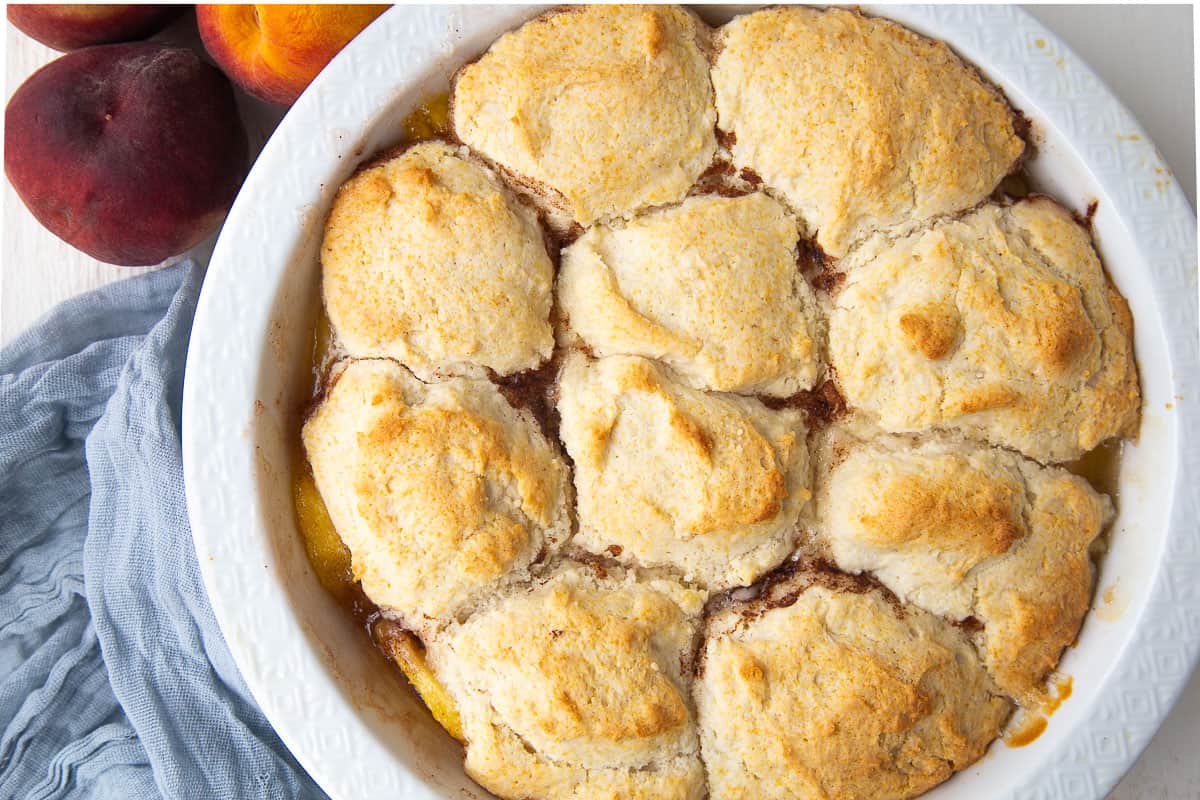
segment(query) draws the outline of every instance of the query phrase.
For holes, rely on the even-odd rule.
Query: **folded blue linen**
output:
[[[0,352],[0,798],[321,798],[325,797],[283,746],[252,699],[220,634],[199,575],[185,506],[180,445],[181,390],[188,338],[204,270],[192,260],[111,285],[62,304]]]

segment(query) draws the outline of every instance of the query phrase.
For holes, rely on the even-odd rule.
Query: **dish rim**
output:
[[[279,578],[265,514],[254,487],[263,468],[254,443],[262,405],[256,391],[263,367],[280,346],[271,340],[273,302],[291,266],[293,252],[324,211],[312,203],[313,187],[328,174],[331,159],[356,158],[354,133],[372,124],[378,110],[413,90],[419,75],[457,56],[466,34],[488,26],[512,27],[542,7],[395,6],[378,19],[333,60],[286,115],[254,165],[230,213],[213,252],[192,330],[183,396],[183,447],[186,496],[201,574],[228,647],[249,688],[285,744],[325,790],[335,798],[402,792],[413,798],[438,798],[419,773],[396,759],[370,768],[393,773],[383,780],[369,779],[345,769],[342,757],[312,747],[313,738],[299,735],[295,705],[309,699],[332,705],[347,728],[337,737],[341,751],[365,758],[378,755],[356,718],[364,709],[335,690],[328,663],[307,638],[308,632]],[[1041,111],[1038,121],[1068,133],[1081,163],[1089,170],[1140,252],[1160,312],[1174,386],[1175,455],[1172,501],[1162,554],[1141,615],[1086,715],[1054,749],[1040,753],[1025,779],[1007,797],[1102,797],[1136,760],[1183,690],[1200,651],[1200,541],[1200,420],[1196,290],[1196,220],[1177,182],[1168,175],[1148,198],[1123,159],[1104,161],[1082,116],[1028,76],[1005,73]],[[1098,110],[1130,138],[1132,157],[1160,157],[1130,113],[1062,41],[1025,12],[1013,7],[863,7],[944,41],[986,73],[995,74],[1000,51],[1014,40],[1053,52],[1080,81],[1076,107]],[[265,652],[257,635],[295,636],[286,660],[295,680],[286,692],[278,688],[275,647]],[[1104,730],[1125,741],[1115,751],[1097,759],[1081,732]],[[1152,695],[1152,710],[1131,728],[1122,718],[1131,692]],[[387,53],[409,68],[383,75],[378,54]],[[247,252],[266,257],[247,270],[242,263]],[[405,41],[405,51],[397,55],[395,41]],[[1171,622],[1152,625],[1160,615]]]

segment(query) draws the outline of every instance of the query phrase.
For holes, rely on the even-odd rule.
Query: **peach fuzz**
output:
[[[266,101],[281,105],[292,104],[317,74],[347,43],[389,6],[384,5],[227,5],[197,5],[197,22],[205,47],[228,76],[248,92]]]

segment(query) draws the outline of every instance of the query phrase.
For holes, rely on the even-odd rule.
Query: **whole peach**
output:
[[[356,35],[389,6],[383,5],[265,5],[198,5],[196,13],[200,34],[209,53],[229,77],[250,93],[266,101],[281,105],[292,104],[324,66]]]
[[[34,73],[11,97],[5,113],[5,171],[14,188],[36,218],[55,235],[100,261],[127,266],[155,264],[192,246],[215,230],[234,198],[248,166],[247,139],[237,114],[233,90],[226,77],[190,50],[143,42],[85,48],[61,57]]]
[[[67,51],[93,45],[138,40],[154,34],[185,10],[186,6],[168,5],[42,4],[38,5],[8,4],[7,15],[10,22],[27,35],[56,50]]]

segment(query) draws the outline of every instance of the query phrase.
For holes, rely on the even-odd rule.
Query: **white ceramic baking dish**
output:
[[[308,368],[318,280],[317,252],[322,223],[334,192],[360,161],[397,140],[400,121],[426,96],[446,89],[453,70],[480,54],[496,36],[538,12],[537,7],[395,7],[376,21],[334,60],[293,107],[261,154],[232,209],[211,260],[192,335],[184,396],[183,440],[188,504],[199,562],[217,618],[245,680],[281,737],[313,777],[336,799],[486,797],[462,772],[460,748],[435,724],[401,678],[386,667],[342,608],[321,590],[306,560],[293,517],[290,455],[310,380]],[[1197,343],[1196,227],[1194,213],[1137,123],[1082,62],[1052,34],[1014,6],[871,7],[865,8],[947,42],[985,72],[1032,121],[1038,155],[1029,168],[1039,187],[1080,211],[1098,200],[1093,229],[1106,266],[1132,307],[1145,405],[1140,442],[1126,449],[1120,477],[1119,512],[1099,577],[1096,607],[1060,668],[1074,680],[1074,692],[1039,739],[1019,750],[997,742],[983,760],[928,795],[929,800],[994,797],[1101,798],[1135,760],[1183,688],[1200,648],[1200,418]],[[745,7],[706,6],[700,13],[711,22],[721,22]]]

